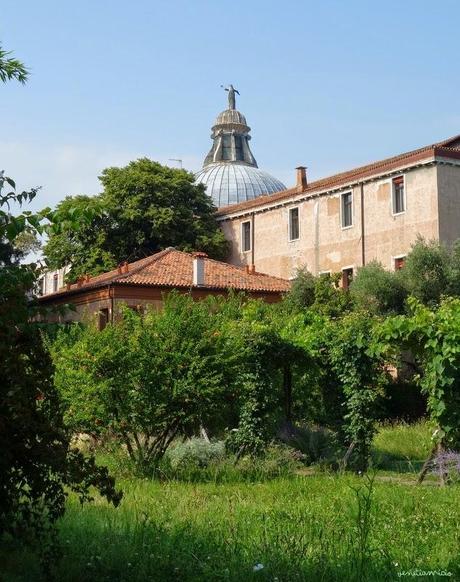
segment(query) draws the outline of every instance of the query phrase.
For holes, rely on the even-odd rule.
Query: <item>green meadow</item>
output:
[[[124,491],[123,503],[116,509],[97,497],[94,503],[81,506],[74,496],[69,498],[67,512],[58,529],[63,555],[55,570],[56,580],[78,582],[113,581],[117,582],[226,580],[239,582],[247,580],[377,581],[405,579],[460,580],[460,487],[455,484],[441,488],[433,475],[422,486],[416,485],[416,475],[430,448],[430,436],[426,423],[381,427],[374,441],[372,470],[365,476],[332,473],[313,467],[293,470],[285,467],[269,473],[263,464],[245,472],[225,464],[178,478],[136,478],[114,457],[100,455],[118,474],[118,484]],[[4,579],[12,582],[41,580],[40,568],[34,556],[12,544],[1,552]]]

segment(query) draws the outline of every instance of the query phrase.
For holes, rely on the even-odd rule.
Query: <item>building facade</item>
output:
[[[49,311],[45,319],[50,322],[92,321],[96,320],[100,329],[113,320],[123,304],[140,312],[148,305],[161,309],[165,294],[174,291],[188,294],[195,299],[200,299],[210,295],[227,295],[230,290],[244,293],[250,297],[260,299],[270,303],[280,301],[282,297],[290,288],[290,282],[285,280],[257,272],[252,268],[243,268],[210,259],[203,253],[187,253],[169,248],[132,263],[124,263],[114,270],[94,277],[82,277],[74,284],[68,283],[54,292],[39,297],[38,301],[43,307],[60,308]],[[72,305],[71,309],[65,306]]]
[[[297,186],[284,191],[259,197],[254,200],[221,208],[217,212],[218,219],[231,247],[229,262],[236,265],[255,265],[258,271],[288,279],[294,277],[298,269],[305,268],[314,274],[342,272],[343,287],[347,285],[358,268],[374,260],[379,261],[386,269],[400,269],[418,235],[430,240],[435,239],[449,245],[460,237],[460,136],[308,184],[305,167],[297,168]]]

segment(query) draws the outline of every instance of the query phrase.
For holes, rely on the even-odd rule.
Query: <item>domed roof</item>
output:
[[[212,198],[217,208],[253,199],[261,195],[274,193],[286,189],[284,184],[267,173],[259,169],[249,146],[250,136],[250,128],[247,124],[245,116],[235,108],[235,94],[240,94],[231,84],[225,90],[229,92],[228,99],[228,108],[217,116],[212,132],[211,138],[213,142],[211,149],[205,159],[202,170],[196,174],[196,182],[205,184],[207,192]]]
[[[235,124],[247,126],[246,118],[242,113],[235,109],[227,109],[220,113],[217,117],[215,122],[215,126],[222,125],[231,124]]]
[[[261,195],[277,192],[286,189],[284,184],[266,172],[252,166],[234,163],[216,163],[208,165],[196,174],[196,183],[203,183],[206,187],[207,194],[211,196],[216,206],[220,207],[238,203],[253,199]]]

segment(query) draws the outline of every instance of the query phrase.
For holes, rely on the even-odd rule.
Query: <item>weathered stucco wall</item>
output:
[[[364,257],[366,263],[374,259],[379,261],[387,268],[394,268],[394,258],[408,253],[418,234],[430,239],[439,237],[437,201],[437,175],[435,166],[428,166],[408,170],[405,174],[405,187],[406,209],[402,214],[392,215],[392,189],[391,178],[363,184],[364,214],[364,225],[362,221],[361,196],[361,185],[342,190],[337,193],[323,194],[298,203],[254,213],[253,218],[249,215],[221,221],[221,226],[231,246],[230,262],[239,265],[254,263],[258,271],[285,278],[293,277],[297,268],[305,267],[315,274],[328,271],[336,272],[346,268],[362,266],[363,256],[363,242],[362,235],[364,229]],[[341,193],[353,191],[353,225],[342,229],[341,216]],[[299,206],[300,236],[297,241],[288,241],[288,208]],[[241,251],[241,223],[253,219],[254,229],[254,249],[246,252]]]
[[[460,167],[449,165],[439,165],[437,169],[439,200],[439,232],[440,240],[449,245],[460,238]]]

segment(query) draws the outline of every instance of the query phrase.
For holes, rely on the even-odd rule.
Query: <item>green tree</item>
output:
[[[329,346],[330,358],[331,363],[343,390],[345,414],[343,418],[344,424],[342,431],[345,436],[345,443],[348,447],[348,451],[345,457],[346,465],[350,464],[358,471],[365,471],[368,465],[372,441],[376,430],[377,412],[377,404],[380,397],[384,395],[384,388],[387,382],[387,375],[384,367],[383,348],[381,342],[375,339],[374,328],[374,321],[365,314],[351,313],[341,320],[334,322],[334,327]]]
[[[367,265],[358,269],[357,275],[351,284],[350,291],[351,296],[356,306],[360,309],[364,309],[372,313],[382,315],[403,312],[408,293],[404,278],[405,272],[401,270],[393,272],[384,269],[382,265],[375,260]]]
[[[0,448],[0,539],[10,536],[19,541],[37,543],[45,569],[50,572],[53,562],[51,554],[56,552],[54,523],[64,513],[67,487],[76,492],[82,501],[90,499],[90,487],[94,486],[114,504],[118,504],[121,497],[106,469],[97,467],[93,457],[85,457],[70,445],[70,440],[63,424],[59,400],[52,381],[52,364],[43,344],[39,325],[33,322],[39,311],[30,298],[39,273],[35,264],[22,265],[18,262],[21,252],[14,248],[25,234],[40,235],[43,231],[43,219],[54,219],[53,232],[59,232],[59,220],[48,212],[34,214],[27,210],[13,216],[10,210],[11,206],[24,204],[35,197],[37,190],[15,193],[15,183],[1,173],[0,178]],[[15,79],[23,83],[27,78],[27,70],[23,64],[0,49],[0,81]]]
[[[39,273],[35,264],[24,265],[12,260],[4,260],[0,265],[0,375],[2,379],[0,386],[0,537],[9,534],[15,538],[39,543],[44,565],[48,570],[52,562],[48,553],[55,550],[53,524],[64,513],[67,487],[77,492],[82,501],[89,499],[89,486],[94,486],[113,503],[118,504],[121,496],[115,491],[114,482],[105,469],[97,467],[93,457],[85,457],[70,445],[70,438],[64,427],[58,396],[52,381],[53,369],[49,355],[43,345],[39,324],[32,322],[39,312],[30,297]],[[44,214],[33,214],[27,211],[15,216],[8,211],[10,204],[21,204],[35,197],[36,191],[15,194],[13,190],[3,195],[3,189],[8,185],[14,188],[14,183],[9,178],[0,178],[0,240],[6,249],[25,231],[41,234]]]
[[[100,332],[93,325],[82,328],[76,326],[70,331],[62,331],[52,346],[53,359],[56,367],[55,381],[64,402],[66,423],[72,430],[96,433],[112,432],[123,442],[131,458],[141,471],[145,471],[161,459],[173,439],[198,431],[199,427],[216,424],[216,418],[222,415],[228,386],[233,380],[232,351],[222,344],[226,341],[220,330],[219,303],[212,299],[196,302],[191,297],[172,293],[168,296],[161,311],[150,310],[142,317],[127,308],[123,309],[117,321]]]
[[[121,168],[114,167],[103,170],[100,179],[104,189],[99,196],[91,198],[84,196],[68,198],[59,204],[57,210],[64,210],[75,202],[79,205],[96,205],[99,210],[91,224],[75,230],[63,230],[59,235],[51,237],[45,248],[45,254],[51,267],[59,267],[72,263],[71,278],[86,273],[95,274],[124,260],[133,261],[170,246],[186,251],[197,250],[207,252],[212,258],[223,259],[227,253],[227,243],[214,216],[215,208],[203,185],[195,185],[193,174],[182,170],[170,168],[143,157]]]
[[[432,305],[438,303],[442,295],[448,293],[449,283],[450,257],[449,250],[437,241],[427,241],[419,236],[406,259],[403,271],[404,280],[408,289],[409,293],[423,303]]]
[[[414,298],[409,298],[409,315],[390,318],[381,325],[380,340],[386,343],[386,352],[397,357],[402,350],[410,350],[422,370],[416,378],[423,392],[427,397],[429,415],[435,430],[433,434],[433,449],[432,454],[421,473],[420,480],[424,477],[429,462],[436,452],[445,448],[456,450],[460,447],[460,298],[448,298],[442,301],[438,309],[429,308]]]

